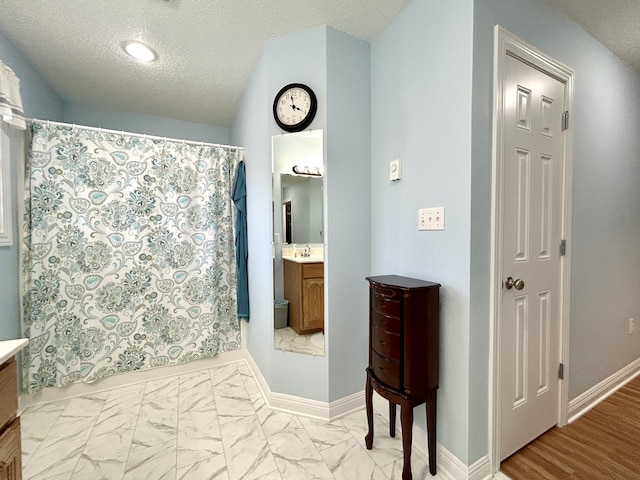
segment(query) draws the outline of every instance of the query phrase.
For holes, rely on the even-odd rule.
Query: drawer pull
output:
[[[378,340],[381,345],[386,345],[386,343],[382,340]]]
[[[395,297],[396,295],[395,291],[392,289],[378,287],[377,292],[380,296],[384,297],[391,298]]]
[[[380,371],[385,372],[385,369],[383,367],[379,366],[377,367]]]

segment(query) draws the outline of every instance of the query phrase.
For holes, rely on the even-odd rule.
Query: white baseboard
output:
[[[596,385],[569,402],[569,417],[568,422],[571,423],[587,412],[640,374],[640,358],[628,365]]]
[[[493,479],[498,480],[510,480],[512,479],[500,471],[498,471],[493,477]]]
[[[293,414],[329,421],[331,421],[364,407],[364,391],[358,392],[330,403],[307,399],[282,393],[272,392],[263,375],[250,353],[247,350],[246,355],[247,363],[257,381],[264,399],[269,408]]]

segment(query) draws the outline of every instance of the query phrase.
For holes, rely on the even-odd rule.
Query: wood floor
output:
[[[501,463],[501,471],[514,480],[567,480],[606,480],[612,479],[627,480],[640,480],[640,377],[638,377],[574,422],[562,428],[555,427]]]

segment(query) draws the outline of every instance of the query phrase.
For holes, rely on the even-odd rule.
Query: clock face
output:
[[[299,84],[291,84],[284,87],[275,97],[273,109],[275,121],[281,128],[287,131],[299,131],[304,129],[310,124],[314,117],[317,109],[317,103],[316,98],[312,90],[305,85]]]

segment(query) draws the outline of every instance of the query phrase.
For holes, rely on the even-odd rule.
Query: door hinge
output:
[[[566,254],[566,240],[564,239],[562,239],[560,243],[560,256],[565,256]]]
[[[569,127],[569,113],[568,111],[564,111],[562,115],[562,126],[561,130],[563,131],[568,129]]]
[[[563,378],[564,380],[564,364],[562,363],[559,364],[558,374],[558,378],[562,380]]]

